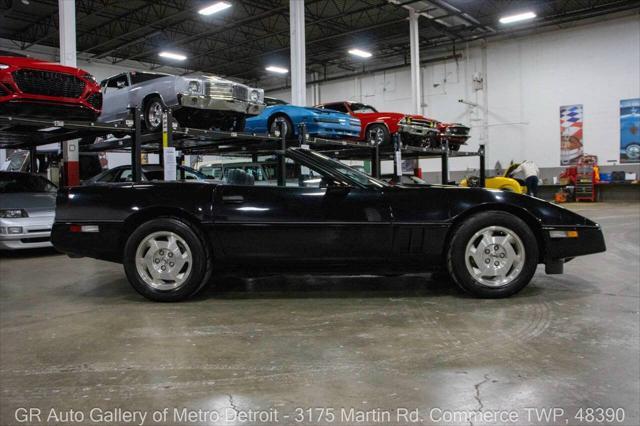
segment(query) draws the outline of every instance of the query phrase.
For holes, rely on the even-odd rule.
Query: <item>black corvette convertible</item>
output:
[[[297,163],[302,173],[297,182],[288,181],[286,186],[258,186],[251,176],[236,177],[223,184],[194,181],[96,184],[59,191],[52,241],[57,249],[72,256],[86,256],[122,263],[131,285],[145,297],[157,301],[179,301],[192,296],[211,280],[213,270],[234,270],[371,273],[398,273],[445,269],[461,288],[479,297],[504,297],[514,294],[528,284],[540,263],[546,264],[546,273],[561,273],[564,262],[576,256],[605,251],[604,237],[598,224],[568,210],[532,197],[494,190],[440,186],[405,187],[401,185],[391,186],[316,152],[294,148],[286,151],[287,161]]]

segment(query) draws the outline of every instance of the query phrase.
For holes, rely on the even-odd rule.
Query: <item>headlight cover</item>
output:
[[[92,75],[88,73],[85,73],[83,77],[97,84],[99,84],[96,78]]]
[[[1,64],[0,62],[0,70],[8,69],[9,67],[9,65],[5,64]]]
[[[252,90],[250,94],[250,100],[253,102],[258,102],[260,98],[260,94],[258,90]]]
[[[21,209],[0,209],[0,218],[19,218],[28,217],[28,213],[25,210]]]
[[[188,86],[188,91],[193,94],[201,92],[200,91],[200,82],[195,80],[191,80],[193,81],[189,81]]]

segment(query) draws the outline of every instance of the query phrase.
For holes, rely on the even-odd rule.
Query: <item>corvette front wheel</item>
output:
[[[447,257],[447,267],[453,279],[463,290],[478,297],[489,298],[507,297],[516,293],[526,286],[534,275],[538,261],[538,246],[536,238],[529,226],[519,218],[509,213],[498,211],[486,211],[470,217],[456,229],[450,242]]]

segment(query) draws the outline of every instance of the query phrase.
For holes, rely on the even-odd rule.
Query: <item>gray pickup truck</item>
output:
[[[185,127],[239,131],[243,130],[246,117],[260,114],[264,108],[264,91],[218,77],[202,75],[186,76],[176,76],[158,73],[136,72],[125,72],[106,79],[101,82],[103,97],[103,106],[99,121],[108,123],[128,118],[130,107],[139,106],[143,109],[144,124],[149,131],[159,131],[162,125],[162,113],[164,107],[171,107],[175,118],[180,126]]]

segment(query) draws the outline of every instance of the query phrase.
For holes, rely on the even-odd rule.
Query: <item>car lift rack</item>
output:
[[[371,174],[375,177],[380,177],[380,164],[382,160],[394,160],[394,176],[401,176],[401,159],[441,158],[443,183],[448,183],[449,158],[479,156],[480,187],[485,185],[485,156],[484,145],[476,152],[451,151],[447,144],[440,149],[403,146],[399,135],[395,135],[392,146],[383,147],[347,140],[323,139],[309,136],[304,125],[299,126],[298,139],[288,140],[284,136],[272,136],[181,127],[175,126],[171,109],[163,111],[162,133],[142,133],[141,108],[131,108],[131,118],[120,122],[107,124],[88,122],[0,116],[0,148],[30,149],[34,154],[37,146],[75,139],[93,140],[98,137],[117,134],[119,138],[92,143],[80,143],[80,150],[84,152],[130,151],[133,182],[141,181],[141,152],[159,152],[160,164],[164,163],[163,148],[173,147],[185,154],[203,154],[244,156],[249,154],[255,159],[259,154],[277,153],[279,158],[278,183],[285,184],[285,158],[282,154],[290,147],[307,147],[340,160],[370,160],[372,167]],[[32,170],[35,169],[35,156],[31,154]]]

